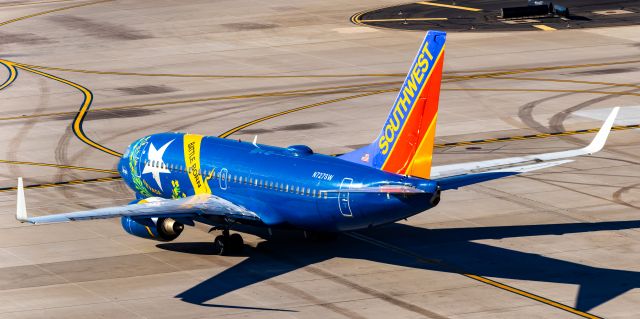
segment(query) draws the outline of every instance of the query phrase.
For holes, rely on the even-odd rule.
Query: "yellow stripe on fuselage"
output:
[[[185,162],[189,178],[193,187],[195,194],[210,194],[211,192],[201,173],[200,151],[201,143],[204,136],[192,134],[184,134],[184,154]]]

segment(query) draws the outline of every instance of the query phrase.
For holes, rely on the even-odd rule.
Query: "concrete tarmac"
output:
[[[132,141],[147,134],[172,130],[222,136],[282,146],[304,143],[321,153],[334,154],[348,151],[374,140],[425,32],[389,30],[355,25],[348,19],[356,12],[397,4],[389,1],[327,1],[188,1],[13,1],[0,3],[0,95],[0,209],[0,318],[550,318],[636,318],[640,316],[639,150],[640,135],[633,125],[640,124],[640,26],[553,31],[449,34],[438,124],[436,165],[576,148],[587,144],[594,134],[580,130],[598,128],[610,107],[621,106],[620,130],[612,132],[605,151],[555,168],[444,193],[440,206],[397,224],[340,237],[334,242],[266,241],[245,234],[247,246],[243,256],[225,257],[213,255],[208,227],[189,228],[174,242],[163,244],[126,235],[116,219],[40,226],[21,225],[14,219],[16,178],[25,177],[28,212],[39,215],[126,204],[134,195],[113,173],[120,152]]]

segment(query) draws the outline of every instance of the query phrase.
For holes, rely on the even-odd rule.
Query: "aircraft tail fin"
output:
[[[438,31],[428,31],[408,73],[381,131],[375,141],[371,144],[355,151],[340,156],[340,158],[390,172],[424,178],[429,178],[432,158],[441,81],[442,75],[446,33]]]

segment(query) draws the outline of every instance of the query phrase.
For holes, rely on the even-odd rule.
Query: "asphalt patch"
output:
[[[637,68],[608,68],[610,69],[591,70],[576,72],[571,73],[571,74],[576,75],[601,75],[616,74],[623,73],[634,72],[638,70]]]
[[[230,29],[237,31],[262,30],[267,29],[271,29],[279,27],[277,24],[253,23],[255,22],[244,22],[242,23],[231,23],[221,24],[221,26]]]
[[[500,16],[502,7],[513,7],[526,6],[528,2],[523,0],[491,1],[478,1],[465,0],[453,2],[459,8],[427,5],[416,2],[367,11],[354,14],[351,18],[352,22],[371,26],[404,30],[428,30],[433,29],[447,31],[467,32],[482,31],[541,31],[534,25],[543,25],[549,28],[558,30],[565,29],[602,27],[636,25],[640,23],[640,0],[614,1],[589,0],[557,1],[551,1],[555,4],[564,6],[569,8],[570,15],[566,17],[552,16],[539,16],[514,19],[502,19]],[[429,1],[437,4],[451,5],[452,1]],[[617,10],[622,14],[602,14],[602,12],[613,12]],[[465,10],[459,7],[466,7],[481,10],[479,11]],[[413,19],[437,19],[427,21]]]
[[[51,43],[52,41],[48,38],[33,34],[34,33],[16,33],[0,32],[0,45],[15,44],[20,44],[33,45]]]
[[[153,38],[152,36],[146,33],[127,26],[116,24],[101,22],[97,22],[89,19],[67,15],[49,17],[49,19],[57,24],[69,29],[81,32],[87,35],[99,38],[104,38],[114,40],[139,40]]]
[[[116,88],[116,90],[120,91],[129,95],[142,95],[161,94],[173,92],[178,91],[176,89],[162,85],[163,86],[149,85],[144,85],[142,86]]]
[[[242,130],[242,133],[247,134],[261,134],[273,132],[278,131],[299,131],[308,130],[327,127],[332,125],[326,122],[317,122],[313,123],[309,123],[295,124],[276,127],[269,129],[262,129],[258,128],[254,129],[248,129]]]

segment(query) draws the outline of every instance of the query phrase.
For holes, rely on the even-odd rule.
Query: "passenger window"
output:
[[[312,191],[312,197],[315,197],[316,193],[316,191],[314,188]]]
[[[273,185],[274,186],[273,182],[270,182],[269,185],[269,189],[273,189]]]
[[[308,187],[306,190],[306,195],[309,196],[310,194],[310,190]]]

